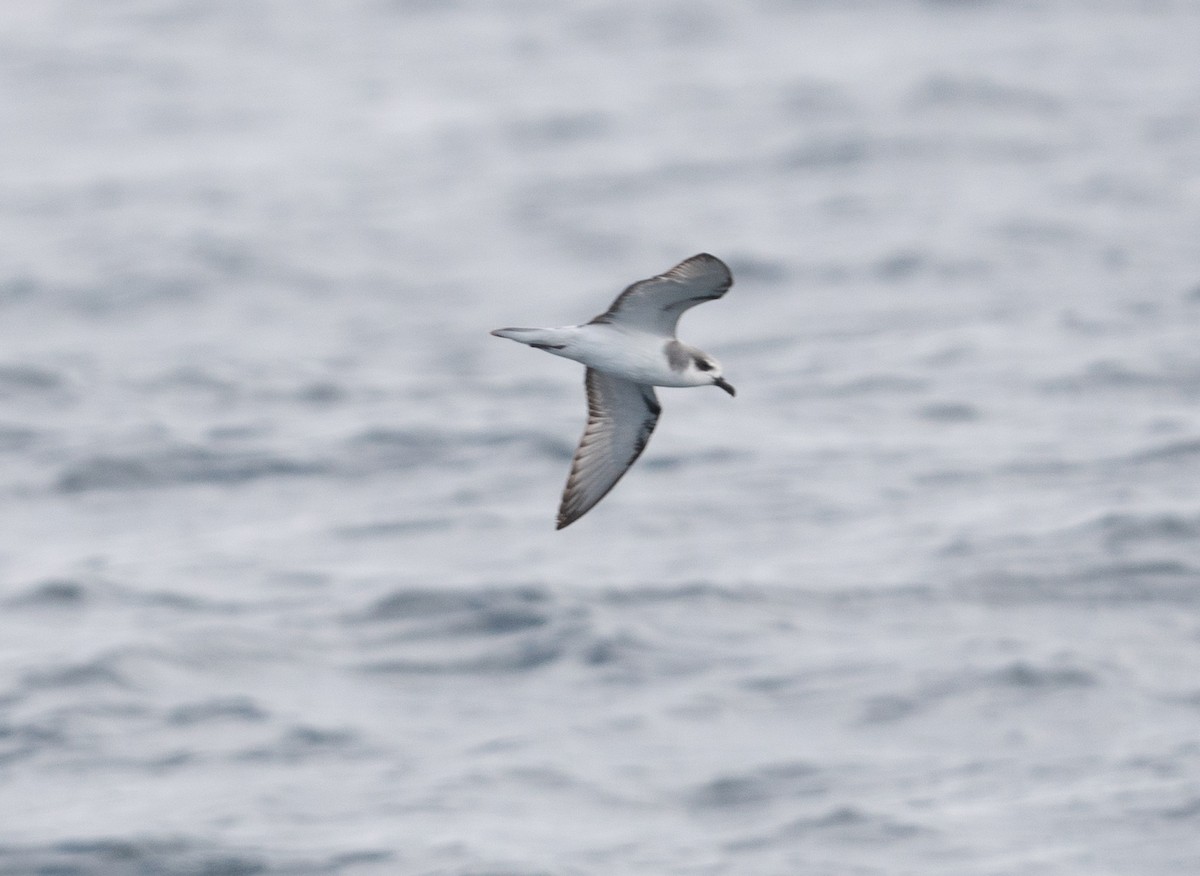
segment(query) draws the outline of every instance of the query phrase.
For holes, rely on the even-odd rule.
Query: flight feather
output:
[[[574,456],[558,514],[557,528],[562,529],[581,517],[608,493],[642,453],[654,429],[661,410],[653,387],[587,368],[585,381],[588,403],[588,421]]]
[[[663,274],[632,284],[617,297],[607,311],[593,319],[592,323],[622,324],[670,337],[674,336],[679,317],[684,311],[697,304],[722,297],[734,282],[729,269],[719,258],[703,252],[682,262]]]

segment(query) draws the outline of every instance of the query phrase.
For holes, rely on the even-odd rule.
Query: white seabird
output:
[[[636,283],[625,289],[605,312],[583,325],[554,328],[502,328],[492,333],[587,365],[585,382],[588,401],[588,422],[576,451],[558,512],[557,529],[562,529],[580,518],[606,495],[643,452],[661,411],[654,386],[681,387],[715,385],[735,396],[735,389],[723,378],[720,364],[705,352],[682,343],[674,336],[680,314],[698,303],[722,297],[734,282],[728,267],[717,257],[701,252],[662,274]]]

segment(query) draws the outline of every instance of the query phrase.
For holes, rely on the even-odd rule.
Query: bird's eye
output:
[[[697,368],[702,371],[706,372],[712,370],[714,366],[712,363],[702,359],[696,359],[695,362]]]

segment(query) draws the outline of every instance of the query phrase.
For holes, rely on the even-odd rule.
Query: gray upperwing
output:
[[[585,379],[588,401],[588,421],[574,457],[558,513],[557,530],[566,527],[589,511],[610,491],[641,454],[655,426],[661,410],[653,388],[588,368]]]
[[[665,273],[633,284],[621,293],[606,312],[593,319],[592,323],[622,323],[673,338],[679,317],[687,309],[701,302],[721,298],[731,286],[733,279],[728,267],[719,259],[707,253],[701,253],[682,262]]]

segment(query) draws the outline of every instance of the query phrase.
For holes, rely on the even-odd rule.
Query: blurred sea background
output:
[[[0,875],[68,876],[763,874],[1014,876],[1194,874],[1200,844],[1200,4],[1167,0],[792,0],[583,0],[49,0],[0,6]],[[556,534],[553,514],[584,416],[582,367],[487,336],[495,326],[575,324],[601,311],[623,287],[703,250],[727,260],[737,280],[729,296],[686,315],[680,336],[720,358],[738,392],[662,390],[664,415],[642,461],[587,518]]]

